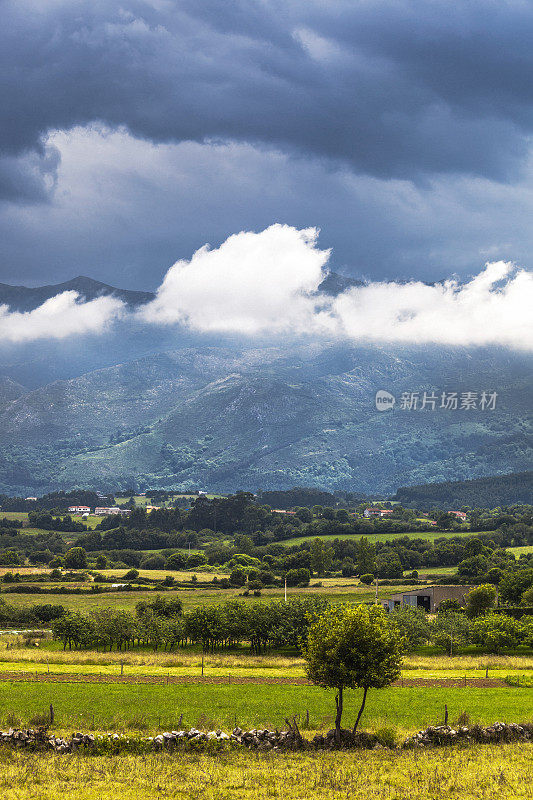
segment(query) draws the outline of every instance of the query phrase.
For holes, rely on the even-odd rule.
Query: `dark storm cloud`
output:
[[[100,122],[112,127],[124,125],[136,136],[158,142],[222,139],[263,144],[293,153],[342,161],[356,172],[377,176],[416,179],[432,173],[467,173],[499,180],[515,179],[521,170],[532,126],[533,8],[532,3],[476,1],[458,4],[420,0],[408,2],[241,2],[112,0],[79,2],[17,0],[3,3],[3,23],[0,38],[0,152],[8,159],[36,150],[47,131]],[[34,169],[33,181],[19,181],[20,193],[42,199],[48,184]],[[10,197],[17,186],[12,160],[0,167]]]

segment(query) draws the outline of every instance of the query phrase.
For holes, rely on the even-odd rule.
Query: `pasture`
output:
[[[231,730],[237,723],[243,727],[282,727],[287,716],[300,715],[301,721],[309,710],[309,730],[320,731],[328,730],[332,725],[334,714],[334,692],[310,685],[270,684],[215,684],[198,682],[191,684],[58,683],[0,681],[0,724],[7,725],[10,719],[26,725],[37,714],[47,713],[51,703],[54,707],[56,728],[68,730],[81,729],[134,731],[177,728],[179,717],[183,714],[183,725],[212,729]],[[472,721],[487,724],[494,721],[529,721],[533,719],[533,690],[509,686],[498,688],[407,688],[395,687],[369,691],[363,721],[364,729],[375,730],[389,725],[406,733],[442,721],[446,703],[452,722],[465,711]],[[345,724],[353,723],[361,700],[361,690],[346,691],[345,702]]]
[[[533,745],[478,745],[468,749],[446,748],[423,752],[403,751],[290,753],[272,753],[266,754],[232,751],[213,756],[199,753],[107,756],[33,754],[26,751],[0,750],[0,787],[4,800],[78,800],[130,800],[133,791],[137,800],[151,800],[155,797],[182,798],[189,800],[321,800],[406,800],[492,800],[496,794],[517,800],[529,799],[533,775]]]
[[[305,678],[304,659],[300,656],[271,651],[261,656],[251,655],[247,649],[236,648],[231,651],[201,654],[198,647],[179,648],[170,652],[145,648],[129,651],[98,652],[93,650],[63,650],[61,642],[42,638],[39,648],[25,646],[21,635],[5,635],[0,638],[0,672],[47,673],[117,676],[122,673],[126,676],[201,676],[203,667],[205,677],[217,676],[234,677]],[[497,678],[503,680],[508,676],[521,676],[527,683],[533,676],[533,653],[518,655],[492,655],[476,652],[449,657],[441,653],[433,654],[420,651],[405,656],[401,673],[404,678],[438,679],[443,678]]]
[[[28,512],[17,512],[1,511],[0,509],[0,518],[3,519],[11,520],[15,522],[21,522],[23,523],[28,521]]]
[[[1,596],[15,607],[26,607],[39,603],[48,603],[61,604],[67,609],[86,612],[103,606],[118,609],[132,611],[140,600],[154,598],[156,593],[152,590],[115,591],[98,594],[88,591],[90,584],[79,584],[88,590],[83,594],[6,593]],[[287,587],[287,596],[321,596],[333,602],[357,603],[373,601],[376,589],[359,584],[355,579],[332,578],[321,581],[322,586],[310,586],[305,588]],[[216,604],[229,599],[241,598],[249,602],[255,602],[256,598],[251,595],[242,598],[242,590],[236,588],[219,589],[202,586],[197,588],[172,589],[164,593],[165,598],[179,597],[184,602],[184,611],[200,606]],[[263,599],[284,599],[284,588],[263,589],[261,595]],[[404,590],[405,586],[379,586],[378,597],[385,598],[396,592]],[[190,580],[192,572],[180,573]],[[214,575],[209,575],[210,581]],[[170,573],[164,570],[165,575]]]
[[[451,538],[459,536],[475,536],[476,534],[467,530],[445,531],[439,531],[431,530],[429,531],[411,531],[399,533],[369,533],[365,534],[359,533],[340,535],[337,534],[333,535],[311,536],[295,537],[284,540],[280,543],[286,546],[295,545],[314,540],[315,538],[319,538],[325,542],[331,542],[336,539],[349,540],[358,540],[365,536],[370,542],[379,542],[392,541],[399,538],[406,537],[413,539],[422,539],[430,541],[434,541],[441,538]],[[487,531],[483,534],[488,534],[493,533],[493,531]]]

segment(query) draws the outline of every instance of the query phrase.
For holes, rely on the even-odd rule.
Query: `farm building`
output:
[[[430,613],[436,612],[441,602],[445,600],[458,600],[463,607],[465,604],[465,596],[474,586],[430,586],[427,587],[395,594],[388,598],[382,601],[385,609],[390,611],[399,606],[404,605],[414,607],[420,607]]]
[[[71,513],[90,513],[90,509],[91,510],[89,506],[81,505],[72,505],[74,506],[69,506],[68,511]]]
[[[366,508],[363,513],[365,518],[378,517],[384,517],[388,515],[393,513],[393,509],[368,508]]]

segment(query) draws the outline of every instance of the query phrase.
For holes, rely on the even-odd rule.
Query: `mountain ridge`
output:
[[[105,490],[129,486],[163,488],[203,486],[226,491],[242,488],[289,488],[295,485],[366,492],[390,492],[401,486],[513,472],[531,466],[527,357],[492,350],[478,351],[474,360],[468,350],[416,349],[389,347],[349,347],[338,343],[311,347],[191,347],[144,357],[34,389],[0,407],[0,491],[26,493],[93,485]],[[498,386],[502,400],[497,412],[376,412],[374,397],[377,390],[385,388],[399,397],[403,391],[489,389]]]
[[[113,296],[122,300],[127,306],[134,307],[149,302],[156,296],[153,292],[122,289],[115,287],[85,276],[79,276],[70,280],[56,284],[45,285],[37,287],[20,286],[0,283],[0,305],[5,304],[13,311],[24,312],[32,311],[47,300],[66,291],[75,291],[89,301],[101,296]]]

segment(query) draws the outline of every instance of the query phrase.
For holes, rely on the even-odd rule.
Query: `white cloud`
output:
[[[348,290],[333,299],[317,293],[330,253],[317,248],[318,231],[314,228],[301,230],[285,225],[273,225],[260,233],[242,232],[230,237],[217,249],[211,250],[206,246],[198,250],[189,261],[178,261],[168,272],[153,302],[141,312],[145,320],[155,323],[182,323],[197,331],[248,334],[270,332],[336,336],[357,341],[389,342],[415,345],[434,344],[459,346],[496,344],[519,349],[533,349],[531,310],[533,306],[533,274],[502,261],[487,264],[479,274],[463,284],[453,279],[440,284],[429,285],[416,281],[404,283],[376,282]]]
[[[109,323],[120,315],[125,307],[121,300],[111,297],[100,297],[87,302],[79,302],[80,296],[76,291],[66,291],[49,299],[33,310],[28,312],[10,311],[7,305],[0,305],[0,341],[18,343],[42,339],[63,339],[71,336],[103,332]]]
[[[510,263],[501,261],[487,264],[479,274],[463,285],[454,280],[429,286],[419,282],[399,283],[374,283],[345,292],[333,301],[331,311],[338,323],[340,332],[351,339],[410,344],[434,344],[458,346],[479,345],[499,345],[528,350],[533,349],[533,331],[531,310],[533,306],[533,273],[517,269]]]
[[[102,332],[114,319],[128,317],[154,325],[182,325],[200,333],[234,333],[248,336],[273,334],[336,338],[354,341],[416,345],[469,346],[497,345],[524,350],[533,350],[532,310],[533,306],[533,273],[503,261],[488,263],[478,275],[463,283],[454,278],[432,286],[419,282],[370,282],[332,297],[319,293],[318,288],[325,275],[330,252],[317,247],[318,232],[316,228],[298,229],[289,225],[275,224],[258,233],[247,231],[232,235],[217,248],[200,247],[189,260],[180,260],[169,269],[153,301],[134,312],[127,312],[123,303],[115,298],[104,296],[85,303],[74,291],[63,292],[29,313],[11,312],[7,306],[0,306],[0,341],[21,342],[45,338],[63,339],[71,336]]]
[[[318,232],[315,228],[300,230],[286,225],[276,224],[259,233],[243,232],[230,236],[219,248],[212,250],[207,245],[196,251],[190,261],[180,259],[168,271],[154,301],[143,310],[142,315],[147,321],[159,323],[183,323],[199,331],[237,332],[244,334],[287,331],[301,333],[315,328],[322,315],[313,296],[325,274],[323,269],[330,252],[316,248]]]

